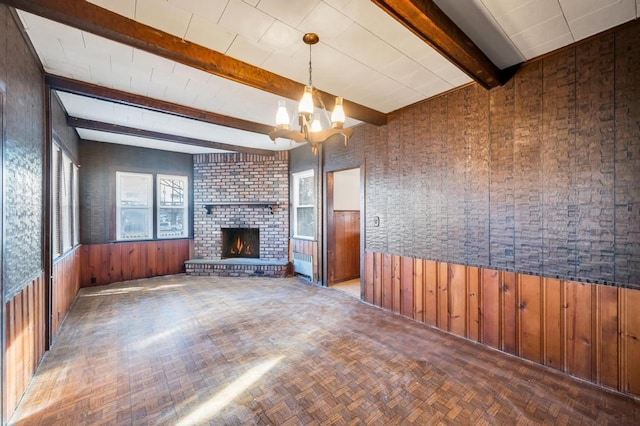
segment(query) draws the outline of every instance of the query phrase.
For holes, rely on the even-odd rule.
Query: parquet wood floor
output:
[[[203,424],[228,425],[274,424],[278,425],[501,424],[517,425],[534,424],[630,425],[640,423],[640,401],[621,396],[450,335],[368,305],[344,293],[302,283],[295,279],[246,279],[173,276],[82,289],[53,347],[42,363],[11,423],[17,425],[180,425]]]

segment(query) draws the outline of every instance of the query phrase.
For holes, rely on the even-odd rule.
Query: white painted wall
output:
[[[360,210],[360,169],[356,168],[337,172],[334,173],[334,210]]]

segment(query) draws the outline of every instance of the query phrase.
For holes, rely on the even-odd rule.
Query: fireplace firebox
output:
[[[260,243],[259,228],[222,228],[222,258],[260,258]]]

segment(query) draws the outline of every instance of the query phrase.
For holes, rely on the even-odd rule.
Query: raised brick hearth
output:
[[[194,258],[185,263],[187,275],[233,276],[285,276],[288,270],[288,243],[289,205],[288,152],[281,152],[271,156],[252,155],[239,153],[221,154],[202,154],[194,156]],[[259,229],[259,257],[255,259],[223,259],[223,228],[250,228]]]
[[[194,259],[185,262],[186,275],[203,276],[243,277],[250,276],[277,277],[283,277],[287,275],[289,271],[289,265],[287,260],[275,261],[267,261],[256,259],[248,259],[235,258],[231,259],[214,260]]]

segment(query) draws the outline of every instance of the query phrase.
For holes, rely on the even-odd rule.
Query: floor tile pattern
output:
[[[519,425],[536,424],[625,425],[640,424],[640,402],[587,384],[547,369],[464,340],[369,305],[340,291],[312,286],[296,279],[230,278],[209,278],[178,275],[82,289],[51,350],[46,356],[10,424],[39,425],[252,425],[349,425],[430,424]]]

